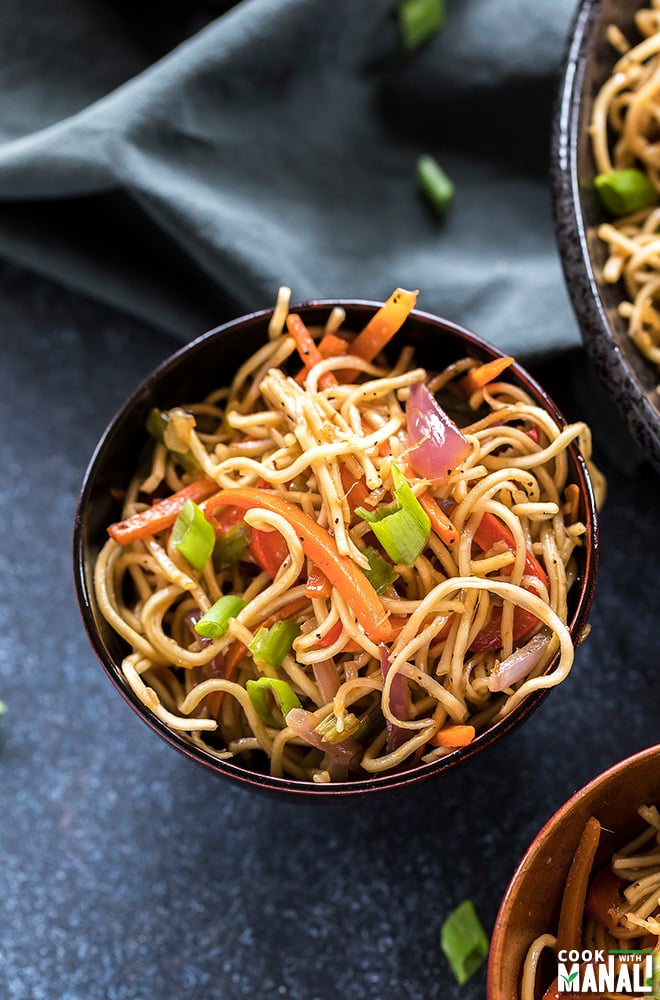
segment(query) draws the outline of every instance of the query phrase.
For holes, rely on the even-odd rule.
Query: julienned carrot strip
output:
[[[289,313],[286,321],[287,329],[295,343],[306,372],[310,370],[313,366],[323,360],[322,356],[316,343],[299,315],[294,313]],[[337,380],[332,372],[325,372],[319,379],[319,387],[323,389],[337,384]]]
[[[349,346],[349,342],[345,339],[332,332],[327,332],[320,340],[318,346],[320,354],[324,358],[344,356],[348,351]]]
[[[326,359],[332,357],[339,357],[346,354],[349,346],[349,342],[333,333],[326,333],[318,343],[318,350],[322,359]],[[308,369],[303,368],[296,377],[296,381],[300,384],[303,384]]]
[[[122,521],[110,525],[107,530],[111,537],[120,545],[127,545],[137,540],[151,536],[167,528],[171,527],[185,503],[189,499],[198,503],[213,495],[219,488],[216,482],[204,476],[167,497],[157,501],[150,507],[143,510]]]
[[[276,494],[254,488],[246,487],[225,490],[217,494],[207,506],[208,514],[217,506],[228,505],[242,506],[246,509],[262,508],[282,516],[295,530],[301,542],[304,554],[326,575],[330,583],[341,593],[365,632],[376,642],[390,640],[392,632],[385,610],[375,590],[359,567],[349,557],[339,554],[333,537],[304,512]]]
[[[565,487],[564,493],[565,503],[563,507],[566,523],[570,525],[575,524],[579,517],[580,491],[577,484],[572,483]]]
[[[325,574],[321,572],[317,566],[312,565],[309,572],[305,587],[305,594],[309,599],[316,598],[328,598],[331,594],[331,586]]]
[[[474,740],[476,733],[475,727],[471,725],[459,724],[449,724],[444,726],[433,736],[429,742],[437,746],[447,748],[456,748],[469,745]]]
[[[417,496],[422,507],[428,515],[431,522],[431,526],[436,535],[450,548],[456,545],[459,539],[459,535],[456,528],[437,502],[427,491]]]
[[[563,949],[570,950],[579,948],[582,940],[582,928],[586,895],[589,881],[601,833],[601,825],[595,817],[590,817],[585,825],[566,879],[559,918],[556,949],[558,953]]]
[[[404,289],[397,288],[379,310],[375,313],[361,332],[350,344],[350,353],[368,361],[373,361],[400,328],[416,304],[418,291],[408,291]]]
[[[516,360],[512,357],[504,357],[494,359],[477,367],[470,369],[460,382],[461,388],[469,395],[476,391],[495,379]]]

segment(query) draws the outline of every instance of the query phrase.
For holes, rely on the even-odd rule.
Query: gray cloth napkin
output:
[[[0,18],[0,254],[151,321],[184,341],[239,313],[271,305],[280,284],[291,285],[294,299],[343,296],[382,299],[397,285],[420,289],[419,307],[462,323],[525,360],[579,344],[578,328],[566,295],[553,233],[547,173],[552,99],[574,0],[448,0],[445,27],[411,55],[402,52],[394,0],[245,0],[239,4],[149,3],[103,0],[5,0]],[[417,189],[414,175],[417,158],[430,152],[455,182],[455,199],[445,218],[438,218]]]

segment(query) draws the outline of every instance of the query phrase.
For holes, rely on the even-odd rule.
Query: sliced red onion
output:
[[[409,697],[409,691],[407,679],[398,672],[393,679],[390,688],[390,707],[392,714],[402,721],[408,721],[410,708]],[[387,753],[394,751],[410,737],[410,731],[396,725],[386,719],[387,733]],[[384,643],[380,643],[380,659],[382,676],[385,681],[391,667],[391,660],[388,647]]]
[[[491,692],[499,692],[526,678],[538,663],[548,647],[551,637],[547,632],[540,632],[523,646],[517,649],[508,657],[500,663],[498,671],[490,676],[488,680],[488,687]]]
[[[347,773],[355,770],[362,755],[362,749],[357,741],[349,737],[340,743],[331,743],[324,741],[321,735],[316,730],[317,721],[312,713],[303,709],[293,708],[288,713],[286,717],[286,725],[298,736],[308,744],[322,751],[325,755],[325,763],[333,778],[337,776],[338,768]]]
[[[339,678],[336,667],[333,660],[329,659],[313,664],[313,672],[322,697],[325,703],[330,702],[333,698],[339,688]]]
[[[206,647],[214,640],[203,637],[195,631],[195,626],[199,621],[203,614],[201,609],[189,610],[184,617],[184,621],[195,641],[194,649],[201,649]]]
[[[457,426],[441,408],[432,394],[423,383],[416,383],[411,388],[406,406],[407,431],[410,445],[409,459],[413,468],[418,475],[433,481],[445,480],[451,473],[470,453],[470,445]]]

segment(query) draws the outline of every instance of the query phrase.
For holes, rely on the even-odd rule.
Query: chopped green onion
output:
[[[399,576],[399,574],[390,563],[385,560],[375,548],[369,546],[365,548],[363,553],[367,558],[369,562],[369,569],[364,571],[365,575],[373,587],[379,595],[385,592]]]
[[[489,941],[471,901],[466,899],[445,920],[441,929],[441,947],[449,962],[456,978],[460,984],[465,983],[477,970],[488,955]]]
[[[213,563],[216,571],[221,571],[235,565],[240,559],[249,544],[249,531],[247,526],[243,521],[229,529],[217,538],[213,551]]]
[[[199,571],[203,569],[212,553],[215,543],[215,532],[213,527],[206,518],[200,507],[194,501],[187,499],[184,504],[172,528],[172,542],[189,563]]]
[[[361,724],[361,720],[351,712],[344,714],[343,721],[343,726],[341,730],[337,726],[337,717],[332,713],[321,721],[314,729],[321,737],[323,741],[334,744],[342,742],[355,734],[358,730]]]
[[[402,0],[398,8],[399,25],[403,47],[406,51],[411,52],[433,35],[443,26],[445,13],[443,0]]]
[[[7,706],[4,702],[0,700],[0,715],[4,714],[7,710]]]
[[[155,407],[150,410],[146,423],[147,432],[158,442],[164,444],[165,442],[165,432],[170,422],[170,418],[166,412]],[[180,452],[169,449],[176,458],[177,462],[188,472],[199,471],[199,464],[190,451],[185,452]]]
[[[203,615],[194,627],[196,632],[206,638],[218,638],[224,635],[227,631],[230,619],[235,618],[246,605],[246,601],[238,595],[225,595],[216,601],[212,607]]]
[[[396,465],[392,463],[395,503],[369,511],[362,507],[357,507],[355,513],[370,524],[372,530],[393,562],[412,566],[427,544],[430,534],[430,519],[419,503],[405,477]]]
[[[655,204],[658,200],[658,191],[648,176],[643,172],[635,168],[628,168],[608,173],[600,174],[594,180],[595,188],[604,207],[614,216],[623,216]]]
[[[287,621],[279,621],[269,628],[260,628],[248,648],[256,660],[261,660],[269,666],[275,668],[280,668],[285,656],[291,651],[293,642],[301,632],[300,625]]]
[[[294,708],[302,708],[300,701],[288,683],[284,681],[268,677],[261,677],[256,680],[249,679],[246,683],[246,688],[255,711],[264,724],[277,728],[283,728],[283,723],[277,720],[271,710],[269,703],[269,693],[273,696],[280,709],[284,721],[288,713]]]
[[[419,186],[439,215],[444,215],[454,196],[454,185],[437,161],[431,155],[424,155],[418,159],[416,167],[416,177]]]

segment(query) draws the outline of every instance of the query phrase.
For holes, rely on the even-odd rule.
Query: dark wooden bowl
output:
[[[518,1000],[523,964],[530,945],[538,936],[546,932],[555,933],[566,879],[580,836],[589,817],[596,816],[603,828],[593,870],[603,866],[615,851],[642,830],[645,825],[636,812],[641,805],[660,803],[660,746],[654,746],[622,761],[605,771],[577,792],[542,828],[528,849],[513,876],[500,906],[491,941],[488,970],[487,1000]],[[547,986],[557,972],[550,971]]]
[[[552,134],[551,180],[557,239],[567,286],[579,324],[583,341],[597,373],[608,394],[623,417],[632,437],[656,468],[660,471],[660,397],[655,390],[660,378],[656,368],[641,355],[628,335],[625,322],[616,312],[622,296],[619,285],[605,284],[601,276],[608,249],[596,234],[596,227],[607,218],[593,189],[595,171],[587,129],[595,96],[611,72],[617,57],[604,36],[609,23],[615,22],[631,37],[634,11],[643,4],[627,0],[580,0],[564,60]]]
[[[93,565],[106,537],[106,526],[119,518],[119,509],[111,490],[127,486],[145,443],[145,418],[152,407],[168,408],[198,399],[219,386],[228,384],[239,364],[265,342],[272,309],[242,317],[200,337],[170,357],[135,390],[107,428],[96,449],[85,474],[75,516],[74,533],[74,572],[78,601],[89,639],[102,665],[115,687],[142,719],[167,742],[210,771],[250,786],[293,794],[316,796],[344,796],[397,788],[441,775],[458,765],[463,766],[522,722],[548,692],[539,690],[508,716],[480,734],[469,747],[455,750],[438,761],[391,774],[356,781],[325,784],[288,780],[257,772],[235,762],[218,760],[210,753],[193,745],[182,735],[169,729],[135,697],[124,681],[119,668],[128,648],[98,612],[93,589]],[[404,343],[414,344],[418,362],[435,371],[467,353],[482,361],[502,356],[499,350],[463,328],[419,311],[413,311],[392,345],[394,351]],[[570,478],[580,486],[580,515],[587,527],[586,542],[577,552],[579,578],[570,592],[569,619],[572,635],[579,636],[587,620],[595,585],[598,557],[598,530],[594,499],[584,460],[574,444],[568,450]],[[332,306],[341,305],[347,311],[346,327],[360,330],[381,304],[362,301],[320,301],[294,306],[308,325],[324,324]],[[519,365],[512,366],[507,376],[523,388],[562,425],[566,423],[552,400]]]

